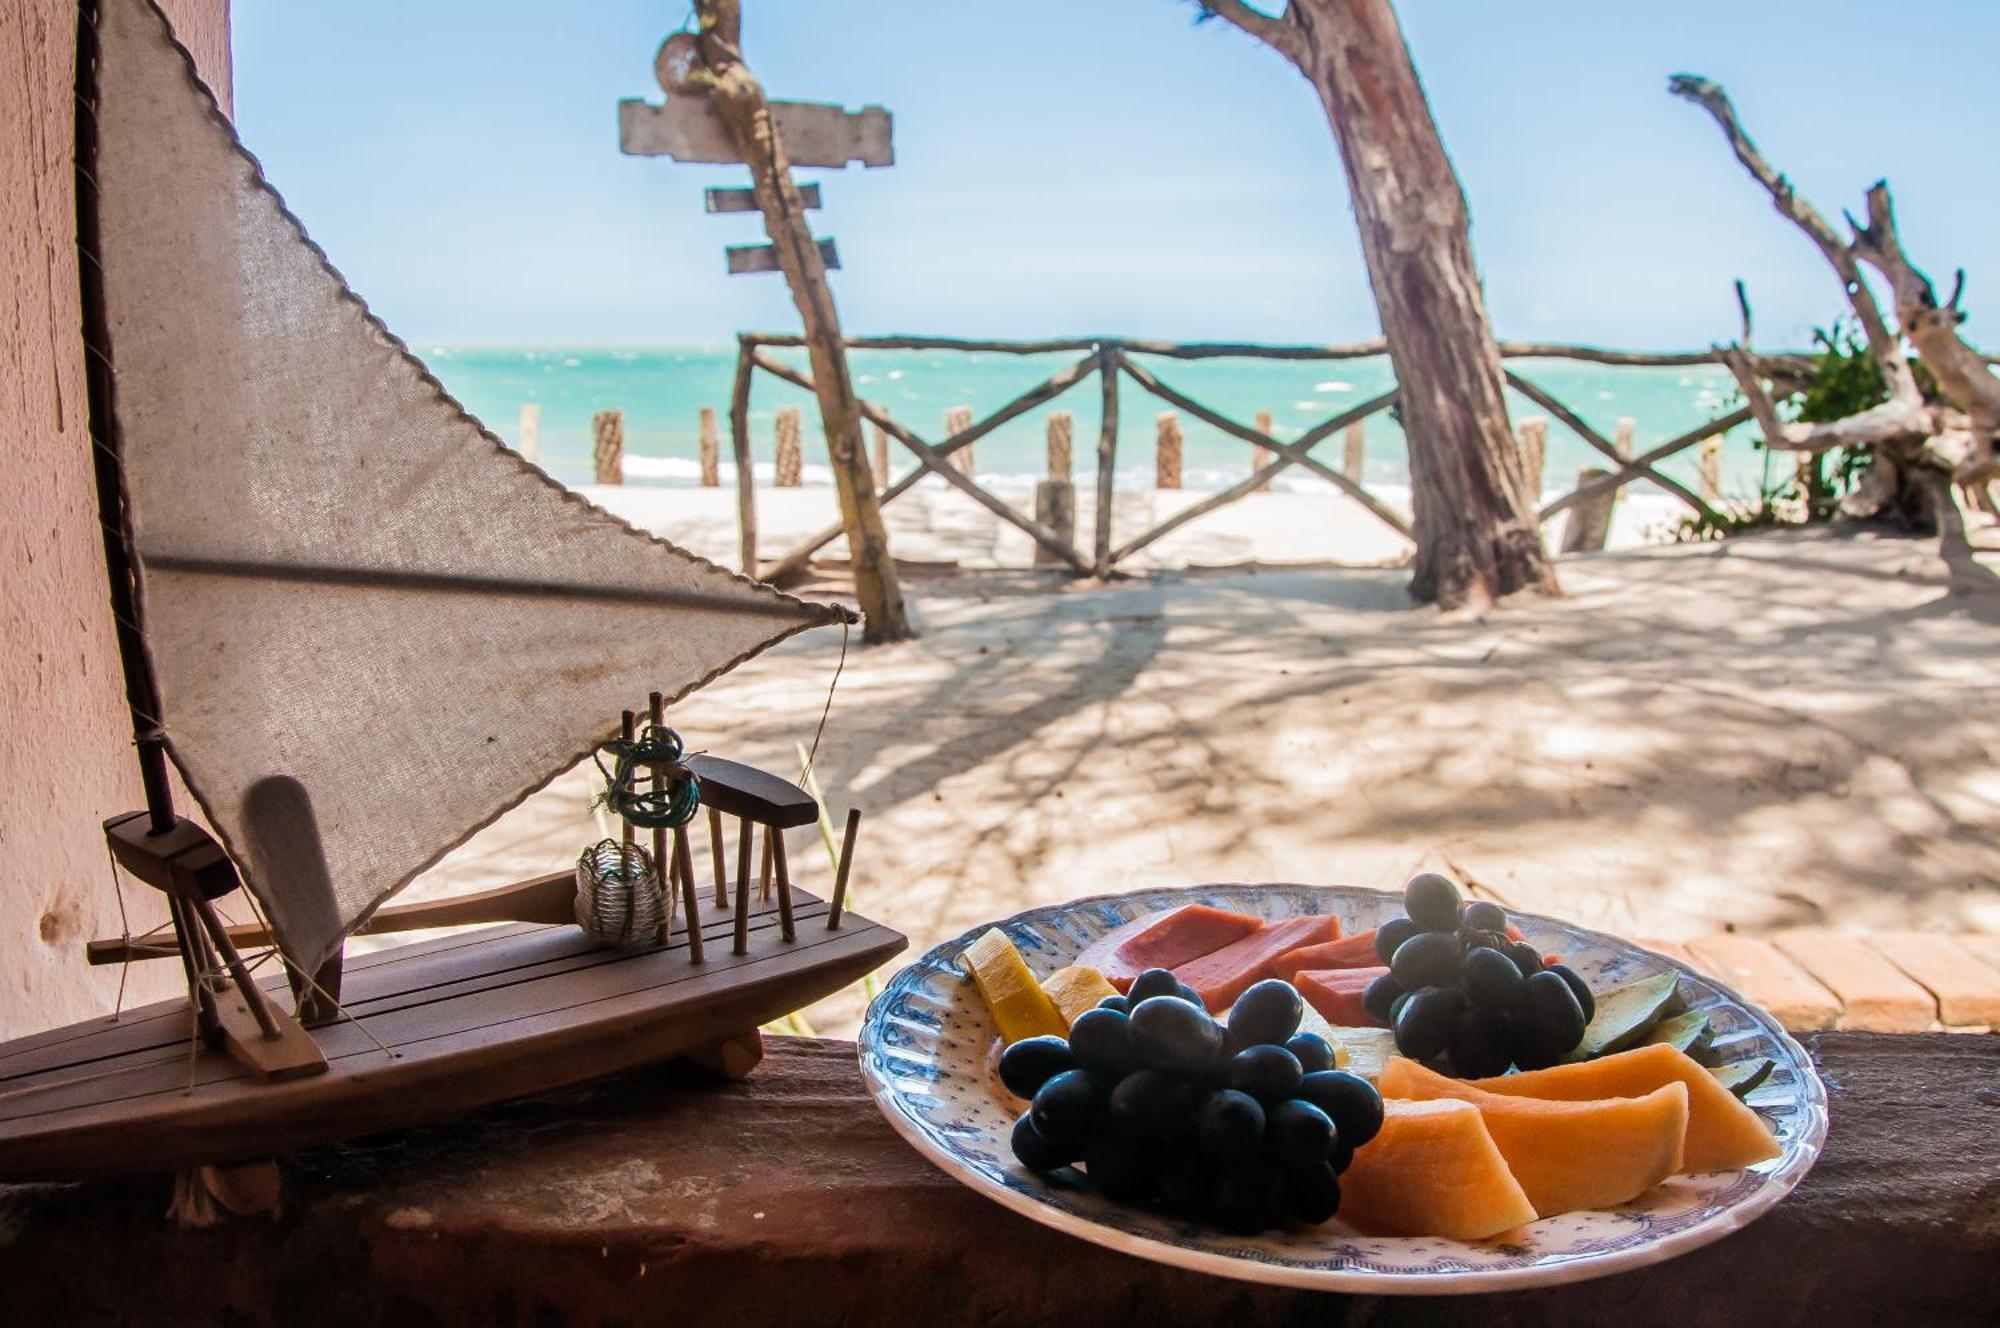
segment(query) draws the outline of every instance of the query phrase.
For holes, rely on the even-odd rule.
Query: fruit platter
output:
[[[1617,938],[1472,898],[1441,874],[1422,873],[1401,892],[1283,884],[1143,890],[1034,909],[939,946],[897,975],[870,1007],[858,1041],[862,1068],[878,1106],[903,1138],[946,1173],[1033,1220],[1113,1249],[1223,1276],[1323,1290],[1441,1295],[1563,1283],[1661,1261],[1724,1236],[1780,1201],[1814,1164],[1826,1132],[1825,1093],[1808,1056],[1772,1017],[1713,979]]]

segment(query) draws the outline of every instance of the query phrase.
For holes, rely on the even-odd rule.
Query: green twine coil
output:
[[[606,770],[601,753],[594,758],[606,781],[605,803],[609,809],[632,825],[650,830],[682,827],[693,818],[701,803],[697,776],[682,763],[683,745],[679,735],[670,726],[647,724],[635,740],[615,739],[600,748],[614,755],[614,768]],[[660,788],[652,788],[650,776],[656,771],[663,776]]]

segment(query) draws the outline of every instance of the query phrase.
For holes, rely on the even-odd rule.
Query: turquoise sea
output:
[[[625,415],[627,484],[694,484],[698,478],[698,411],[714,406],[724,432],[722,454],[728,461],[727,412],[736,348],[729,345],[619,348],[421,346],[419,351],[454,395],[503,439],[516,442],[523,404],[541,407],[539,463],[566,484],[590,483],[592,416],[598,410],[620,409]],[[1337,361],[1143,360],[1161,380],[1235,418],[1251,423],[1259,410],[1271,411],[1277,436],[1288,438],[1391,385],[1387,358]],[[1023,356],[945,351],[855,351],[850,362],[859,392],[929,439],[942,437],[945,410],[963,404],[982,416],[1080,358],[1070,352]],[[1617,368],[1555,360],[1514,360],[1509,365],[1562,400],[1609,439],[1622,416],[1633,418],[1640,451],[1727,411],[1735,386],[1721,367]],[[986,476],[1039,477],[1045,465],[1044,418],[1053,409],[1074,414],[1078,476],[1090,470],[1098,427],[1099,389],[1093,376],[1054,401],[976,443],[976,471]],[[1245,443],[1184,416],[1186,487],[1215,488],[1245,476],[1251,463]],[[783,406],[805,407],[807,483],[827,478],[814,443],[816,412],[808,395],[759,373],[752,396],[751,429],[760,471],[771,462],[774,411]],[[1167,407],[1126,378],[1121,383],[1119,468],[1136,482],[1151,483],[1156,415]],[[1368,419],[1367,480],[1392,485],[1407,482],[1403,436],[1384,412]],[[1764,471],[1765,454],[1750,445],[1751,431],[1738,428],[1725,446],[1725,491],[1733,497],[1753,495]],[[1602,459],[1561,425],[1552,423],[1545,485],[1567,489],[1580,467]],[[1692,449],[1661,467],[1693,487],[1698,474]],[[1296,469],[1278,483],[1311,487],[1324,482]],[[1518,396],[1510,402],[1515,420],[1541,411]],[[892,443],[892,468],[899,474],[914,461]],[[1338,465],[1338,438],[1321,443],[1319,453]],[[803,352],[778,353],[803,368]]]

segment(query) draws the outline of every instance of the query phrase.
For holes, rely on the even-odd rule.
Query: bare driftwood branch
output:
[[[1276,16],[1263,13],[1240,0],[1196,0],[1204,13],[1222,19],[1273,48],[1295,65],[1303,66],[1309,56],[1304,36],[1297,26],[1289,4]]]
[[[1878,182],[1868,191],[1867,225],[1856,225],[1855,252],[1889,282],[1901,331],[1917,349],[1923,363],[1947,398],[1963,411],[1975,443],[1953,474],[1959,483],[1978,483],[1991,477],[1995,470],[1994,441],[2000,430],[2000,379],[1993,376],[1983,355],[1964,341],[1958,330],[1964,315],[1956,308],[1963,289],[1963,270],[1959,272],[1951,299],[1940,306],[1929,278],[1910,261],[1900,243],[1887,182]]]
[[[1704,108],[1721,128],[1740,164],[1771,196],[1775,209],[1808,236],[1840,277],[1845,294],[1893,398],[1920,399],[1900,338],[1891,331],[1862,275],[1855,250],[1811,203],[1799,196],[1788,179],[1771,165],[1743,128],[1724,89],[1712,80],[1682,73],[1669,78],[1669,92]]]

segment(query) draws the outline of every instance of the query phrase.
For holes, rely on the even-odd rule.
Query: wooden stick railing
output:
[[[1107,577],[1125,560],[1191,522],[1267,486],[1279,472],[1298,465],[1325,479],[1402,537],[1412,538],[1411,524],[1352,476],[1311,454],[1317,444],[1396,404],[1400,389],[1391,389],[1321,422],[1289,442],[1278,439],[1260,414],[1258,428],[1237,421],[1164,381],[1134,355],[1185,361],[1230,357],[1276,360],[1333,360],[1383,355],[1380,340],[1333,346],[1277,346],[1234,343],[1176,343],[1124,338],[1063,338],[1016,341],[920,336],[848,338],[852,349],[965,351],[1028,355],[1083,351],[1083,357],[980,419],[933,444],[869,401],[859,403],[863,417],[912,453],[918,464],[882,490],[884,505],[932,473],[1028,537],[1043,551],[1077,574]],[[980,438],[1070,390],[1094,373],[1100,380],[1101,421],[1096,453],[1094,522],[1087,555],[1068,535],[999,498],[951,460]],[[1117,546],[1111,542],[1116,495],[1121,374],[1150,395],[1257,449],[1258,462],[1246,479],[1203,498]],[[1505,380],[1616,466],[1541,507],[1540,522],[1644,479],[1712,520],[1717,515],[1707,499],[1657,469],[1657,462],[1719,437],[1751,418],[1747,407],[1709,421],[1636,457],[1602,436],[1563,401],[1509,367]],[[745,332],[741,336],[730,418],[737,474],[742,566],[782,584],[806,573],[814,556],[844,533],[838,522],[822,528],[769,565],[759,565],[748,424],[750,388],[758,370],[810,393],[811,377],[765,352],[804,344],[797,336]],[[1667,352],[1623,351],[1561,343],[1503,342],[1502,355],[1509,358],[1563,358],[1616,366],[1676,367],[1720,362],[1713,351]],[[1797,375],[1810,361],[1800,354],[1761,356],[1773,373]]]
[[[1502,369],[1507,383],[1552,414],[1585,442],[1622,468],[1627,464],[1627,458],[1557,398],[1510,369]],[[1662,474],[1649,464],[1642,466],[1633,461],[1645,478],[1679,498],[1712,521],[1717,520],[1717,515],[1701,497],[1678,482]]]

